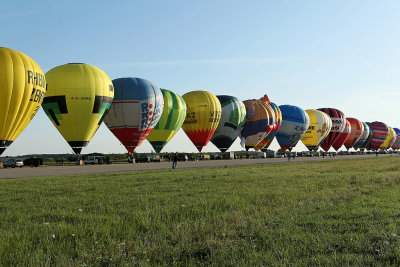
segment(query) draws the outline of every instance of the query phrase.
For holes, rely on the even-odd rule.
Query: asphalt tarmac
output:
[[[86,174],[114,173],[119,172],[145,171],[154,170],[164,170],[171,169],[172,163],[168,162],[155,162],[153,163],[115,164],[105,165],[93,165],[71,166],[50,166],[30,167],[26,166],[22,168],[10,168],[0,169],[0,179],[7,179],[31,177],[58,176],[62,176]],[[225,167],[258,164],[288,163],[288,158],[262,158],[260,159],[247,159],[225,160],[211,160],[178,162],[177,169],[196,168]],[[290,162],[305,162],[316,161],[339,160],[346,159],[369,158],[373,158],[377,156],[373,154],[369,155],[353,155],[329,157],[330,156],[321,157],[296,157],[296,159],[291,159]],[[377,157],[397,157],[399,154],[389,154],[385,155],[381,154]]]

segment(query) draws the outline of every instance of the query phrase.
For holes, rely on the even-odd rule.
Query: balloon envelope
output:
[[[202,148],[207,145],[214,133],[218,125],[221,118],[221,104],[217,97],[212,93],[205,91],[193,91],[187,93],[182,96],[186,103],[187,107],[187,114],[184,122],[182,128],[198,150],[201,153]]]
[[[396,138],[394,144],[393,142],[392,149],[394,150],[398,150],[400,147],[400,129],[397,128],[393,128],[396,134]]]
[[[353,118],[347,118],[347,121],[350,123],[351,127],[351,131],[349,136],[347,139],[344,144],[347,150],[348,150],[353,147],[360,138],[364,131],[364,126],[362,122],[357,119]]]
[[[274,103],[271,102],[271,106],[273,110],[275,118],[275,121],[273,125],[272,131],[265,136],[264,139],[259,142],[254,148],[257,151],[261,149],[262,151],[266,151],[272,142],[278,131],[280,127],[282,120],[282,114],[279,108],[279,106]]]
[[[282,113],[282,122],[280,127],[276,135],[277,140],[283,151],[289,149],[297,144],[297,143],[307,130],[309,126],[310,120],[308,114],[302,109],[296,106],[288,105],[281,105],[279,107]]]
[[[147,139],[153,147],[158,154],[162,149],[172,138],[178,131],[181,127],[184,121],[186,114],[186,104],[181,96],[171,91],[165,89],[161,89],[163,96],[164,102],[164,106],[162,114],[160,119],[157,124],[147,137]]]
[[[368,124],[369,129],[369,133],[368,137],[366,141],[362,146],[361,148],[364,149],[371,150],[371,142],[373,137],[373,133],[374,129],[371,126],[371,122],[366,122],[367,126]]]
[[[346,119],[346,122],[344,130],[341,132],[339,134],[335,140],[332,145],[333,148],[337,151],[342,147],[349,137],[351,133],[351,126],[350,122]]]
[[[384,142],[380,147],[380,148],[385,150],[390,148],[392,146],[396,139],[396,133],[392,127],[389,127],[389,132],[387,137]]]
[[[232,96],[222,95],[216,96],[220,102],[222,110],[221,114],[221,118],[217,128],[214,134],[211,139],[211,142],[219,149],[224,152],[228,149],[239,135],[243,127],[246,120],[246,109],[242,101]]]
[[[372,138],[368,148],[374,150],[378,150],[380,147],[384,142],[388,136],[389,134],[389,127],[384,123],[375,121],[370,124],[371,129],[372,127],[373,133]]]
[[[364,122],[362,122],[363,126],[363,131],[358,141],[354,144],[353,148],[357,150],[359,148],[361,148],[364,143],[366,143],[367,140],[369,136],[370,130],[369,126]]]
[[[303,143],[310,151],[318,149],[319,145],[326,137],[329,133],[332,127],[332,121],[330,117],[325,113],[321,111],[312,109],[304,110],[308,115],[310,119],[310,124],[306,132],[301,139]]]
[[[256,100],[248,100],[242,101],[246,107],[246,121],[240,135],[242,148],[243,146],[247,150],[254,147],[266,136],[268,129],[270,117],[271,112],[262,100]]]
[[[46,72],[47,90],[46,96],[43,102],[43,108],[49,118],[61,134],[72,148],[75,153],[79,154],[82,148],[87,145],[101,124],[111,105],[113,99],[114,93],[112,82],[105,72],[96,67],[79,63],[60,65]]]
[[[0,47],[0,156],[8,146],[19,136],[36,114],[42,103],[46,89],[46,83],[43,71],[35,61],[23,53],[4,47]]]
[[[342,131],[343,133],[346,123],[346,119],[344,115],[340,110],[332,108],[321,108],[317,110],[324,112],[329,115],[332,121],[332,127],[329,133],[326,138],[325,138],[321,144],[321,147],[326,151],[328,151],[332,145],[335,140]]]
[[[142,143],[157,124],[163,111],[164,102],[161,90],[154,84],[144,79],[131,77],[129,78],[120,78],[113,80],[115,90],[115,94],[111,109],[105,119],[105,124],[118,139],[126,148],[130,154]]]

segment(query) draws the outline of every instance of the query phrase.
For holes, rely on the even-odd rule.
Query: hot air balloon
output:
[[[23,53],[4,47],[0,47],[0,137],[0,156],[4,151],[20,134],[26,127],[33,118],[41,106],[46,90],[46,81],[43,71],[35,61]]]
[[[272,129],[272,125],[270,123],[270,117],[273,113],[272,107],[271,107],[263,100],[256,100],[247,100],[243,101],[246,107],[246,121],[242,130],[240,134],[241,142],[241,146],[247,149],[255,147]]]
[[[221,118],[221,104],[217,97],[212,93],[205,91],[194,91],[186,93],[182,96],[186,103],[187,107],[187,112],[185,120],[182,126],[182,128],[198,150],[201,153],[202,147],[207,145],[214,133],[218,125]]]
[[[341,132],[339,134],[335,140],[332,144],[332,147],[337,151],[342,147],[349,137],[351,133],[351,125],[350,123],[346,118],[346,122],[344,130]]]
[[[347,150],[348,150],[353,147],[360,138],[364,131],[364,126],[362,122],[357,119],[353,118],[347,118],[347,121],[350,123],[351,127],[351,131],[349,136],[347,139],[344,144]]]
[[[375,121],[370,124],[370,128],[371,127],[373,131],[373,135],[370,143],[367,149],[378,150],[380,147],[384,142],[389,134],[389,127],[384,123]]]
[[[370,130],[369,126],[364,122],[362,122],[363,126],[363,131],[358,141],[354,144],[353,148],[356,150],[359,148],[361,148],[364,143],[366,143],[367,140],[369,136]]]
[[[162,149],[173,137],[178,131],[181,127],[184,121],[186,114],[186,104],[181,96],[171,91],[165,89],[161,89],[163,96],[164,102],[164,106],[162,114],[160,119],[157,124],[151,132],[147,137],[147,139],[153,147],[158,154]]]
[[[265,152],[268,148],[272,142],[278,131],[280,127],[282,120],[282,114],[279,108],[276,104],[271,102],[271,106],[274,112],[275,116],[275,121],[273,125],[272,131],[264,137],[264,139],[259,142],[254,148],[257,151],[261,150],[260,149]]]
[[[52,122],[71,147],[76,154],[80,154],[82,148],[87,145],[99,127],[111,106],[114,94],[112,82],[105,72],[96,67],[79,63],[72,63],[59,66],[52,69],[46,73],[47,89],[46,97],[43,102],[43,109]]]
[[[380,149],[385,150],[389,149],[392,146],[396,139],[396,133],[392,127],[389,127],[389,132],[387,137],[384,142],[380,147]]]
[[[327,152],[330,148],[341,131],[342,133],[344,129],[346,124],[346,119],[343,113],[339,110],[332,108],[321,108],[317,110],[324,112],[329,115],[332,121],[332,126],[331,130],[327,136],[323,141],[320,146]]]
[[[374,129],[371,126],[372,123],[370,122],[366,122],[366,123],[369,128],[369,134],[367,139],[363,145],[362,144],[361,149],[364,149],[371,150],[371,142],[373,137],[373,133]]]
[[[400,129],[397,128],[393,128],[396,134],[396,138],[394,144],[393,142],[392,149],[394,150],[398,150],[400,147]]]
[[[308,115],[310,119],[310,124],[306,132],[301,139],[303,143],[310,151],[317,150],[320,144],[330,132],[332,125],[332,121],[330,117],[325,113],[321,111],[312,109],[304,110]]]
[[[105,119],[105,124],[124,146],[130,154],[142,143],[157,124],[163,111],[164,103],[162,91],[157,86],[145,79],[129,77],[130,78],[120,78],[112,80],[115,90],[115,94],[111,109]]]
[[[241,131],[246,120],[246,109],[242,101],[232,96],[222,95],[216,96],[220,102],[222,108],[221,117],[220,121],[211,141],[217,148],[224,152],[228,149],[239,135]]]
[[[279,130],[276,135],[276,138],[283,151],[289,149],[297,144],[297,143],[305,133],[309,127],[310,121],[308,114],[302,109],[296,106],[288,105],[281,105],[279,107],[282,113],[282,122]]]
[[[397,138],[397,134],[395,130],[393,130],[395,129],[390,127],[391,131],[394,136],[395,137],[391,139],[387,148],[388,149],[390,149],[393,145],[395,142]]]

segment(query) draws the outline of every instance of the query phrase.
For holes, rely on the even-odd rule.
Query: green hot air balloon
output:
[[[222,109],[220,122],[211,140],[212,143],[219,149],[224,152],[229,148],[239,135],[241,131],[246,120],[246,110],[245,106],[242,101],[233,96],[221,95],[217,96],[217,97],[221,104]]]
[[[161,117],[158,123],[153,130],[148,136],[147,139],[153,147],[158,154],[167,143],[168,143],[181,127],[185,119],[186,113],[186,104],[181,96],[169,90],[161,89],[164,99],[164,109]]]

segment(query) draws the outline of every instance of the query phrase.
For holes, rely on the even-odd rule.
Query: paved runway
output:
[[[0,169],[0,179],[7,179],[29,177],[58,176],[63,176],[85,174],[107,173],[154,170],[160,170],[171,169],[171,163],[167,162],[161,162],[159,163],[146,163],[124,164],[99,165],[67,166],[42,166],[35,168],[27,167],[11,169],[13,168]],[[178,169],[189,168],[202,168],[246,165],[257,164],[262,164],[283,163],[288,162],[287,158],[265,158],[261,159],[211,160],[178,162]],[[350,156],[322,157],[296,157],[296,159],[290,161],[297,162],[321,161],[347,159],[366,158],[377,157],[374,155],[348,155]],[[379,155],[379,157],[398,156],[397,154]]]

